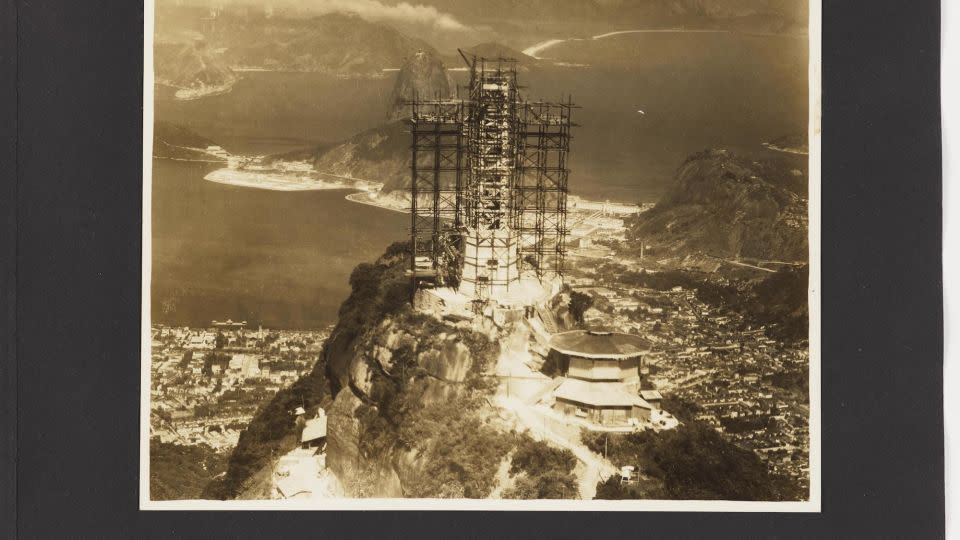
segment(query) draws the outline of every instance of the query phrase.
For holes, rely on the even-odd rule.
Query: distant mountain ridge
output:
[[[249,22],[238,16],[222,15],[216,30],[210,32],[211,39],[224,49],[224,59],[232,65],[279,70],[322,72],[344,77],[354,78],[385,77],[383,69],[400,67],[405,59],[421,51],[435,52],[425,41],[405,35],[390,26],[365,20],[357,15],[333,13],[307,19],[273,18]]]
[[[478,24],[490,24],[498,20],[523,25],[519,21],[555,22],[577,20],[591,24],[612,24],[637,28],[659,28],[680,26],[690,28],[712,28],[736,31],[771,33],[800,33],[806,31],[809,6],[807,0],[649,0],[645,1],[623,0],[529,0],[520,3],[515,0],[490,0],[480,3],[470,0],[434,0],[430,3],[442,11],[450,13],[467,23]]]

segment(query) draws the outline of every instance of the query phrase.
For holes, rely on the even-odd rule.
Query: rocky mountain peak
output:
[[[409,107],[406,102],[415,98],[449,97],[455,85],[447,73],[445,65],[439,57],[431,52],[421,49],[405,59],[399,71],[391,96],[388,113],[388,119],[393,120],[409,117]]]
[[[764,162],[738,156],[721,149],[712,149],[691,156],[679,167],[674,183],[653,209],[638,216],[630,223],[628,238],[635,243],[641,241],[664,254],[685,255],[704,253],[719,257],[748,257],[779,260],[801,260],[807,254],[807,207],[805,174],[776,161]]]

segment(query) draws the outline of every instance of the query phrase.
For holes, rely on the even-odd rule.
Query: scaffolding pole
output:
[[[520,94],[515,60],[507,58],[489,59],[469,56],[461,52],[471,71],[465,99],[415,99],[411,103],[411,237],[412,253],[410,273],[414,287],[460,284],[461,279],[475,283],[474,298],[482,299],[495,287],[508,287],[527,272],[543,280],[550,276],[560,277],[564,274],[570,138],[572,101],[558,102],[526,101]]]

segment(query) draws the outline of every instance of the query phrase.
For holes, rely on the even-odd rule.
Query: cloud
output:
[[[437,29],[455,31],[468,30],[469,27],[461,23],[450,14],[441,12],[434,7],[421,4],[414,5],[404,2],[393,5],[386,5],[376,0],[315,0],[308,3],[308,9],[324,14],[335,12],[346,12],[355,13],[361,17],[369,20],[421,24],[431,26]]]

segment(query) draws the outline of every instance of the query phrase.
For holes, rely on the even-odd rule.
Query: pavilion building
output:
[[[558,370],[565,378],[554,391],[554,409],[599,426],[624,426],[637,425],[650,419],[654,407],[640,396],[640,371],[644,355],[650,351],[650,343],[641,336],[619,333],[578,330],[555,334],[550,340],[550,353]]]

